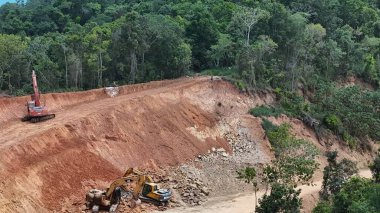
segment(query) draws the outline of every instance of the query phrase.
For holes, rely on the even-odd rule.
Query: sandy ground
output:
[[[169,210],[164,212],[171,213],[216,213],[214,212],[223,213],[251,213],[255,211],[255,198],[253,193],[247,193],[243,194],[238,194],[229,196],[217,197],[211,199],[203,205],[191,208],[186,207],[184,208],[178,208]],[[309,196],[314,195],[318,196],[318,192],[320,191],[322,185],[322,181],[314,182],[312,186],[305,185],[298,187],[301,191],[301,197],[304,199],[308,199]],[[371,178],[372,176],[370,170],[361,170],[359,174],[362,177]],[[258,199],[264,195],[265,191],[261,190],[257,192]],[[310,210],[304,210],[304,212],[310,212]],[[308,206],[308,209],[312,209],[313,207]]]

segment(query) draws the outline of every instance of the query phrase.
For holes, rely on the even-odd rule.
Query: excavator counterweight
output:
[[[31,94],[31,101],[28,101],[26,105],[28,114],[22,118],[22,121],[29,121],[33,123],[35,123],[43,121],[54,118],[56,114],[53,114],[49,113],[47,106],[41,104],[40,95],[38,88],[37,82],[37,78],[34,69],[32,72],[32,78],[33,90],[34,92],[32,96]]]

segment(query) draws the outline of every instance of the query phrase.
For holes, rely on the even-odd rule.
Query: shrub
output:
[[[246,91],[247,89],[247,87],[245,83],[241,80],[236,80],[235,82],[235,86],[241,91]]]
[[[279,109],[279,108],[268,106],[266,106],[262,105],[264,106],[259,106],[254,108],[250,110],[249,111],[250,114],[256,117],[267,117],[272,116],[277,117],[282,114],[282,110]]]
[[[348,182],[344,183],[343,188],[334,196],[333,203],[333,212],[339,213],[354,212],[360,212],[373,213],[380,212],[380,204],[379,200],[380,190],[380,185],[374,183],[368,179],[357,177],[352,177]]]
[[[339,132],[343,127],[343,126],[342,122],[340,118],[334,114],[329,114],[331,115],[327,115],[324,120],[325,123],[328,128],[336,133],[340,133]]]
[[[324,169],[323,174],[323,178],[322,189],[320,193],[322,199],[327,200],[332,196],[338,193],[341,189],[344,182],[353,175],[357,173],[358,171],[356,164],[348,159],[344,159],[340,162],[337,161],[338,153],[335,151],[331,152],[327,152],[326,155],[328,161],[328,165]]]
[[[310,110],[310,105],[306,102],[305,102],[304,98],[293,92],[282,92],[280,91],[276,93],[276,94],[281,106],[286,114],[289,116],[295,117],[299,117],[302,113],[302,112],[306,112]]]
[[[273,123],[266,119],[263,119],[262,124],[261,124],[263,128],[264,129],[266,134],[267,134],[271,131],[273,131],[277,129],[279,127],[273,124]]]
[[[331,213],[332,211],[332,207],[330,203],[326,201],[321,201],[321,203],[320,201],[314,209],[313,209],[312,213]]]
[[[275,183],[272,187],[270,195],[264,195],[262,199],[259,200],[260,206],[256,208],[256,212],[261,213],[271,213],[275,212],[294,213],[300,212],[301,202],[302,204],[302,199],[299,197],[301,190],[297,190],[291,186]]]
[[[380,151],[374,161],[369,167],[372,173],[374,181],[377,183],[380,183]]]
[[[351,150],[353,150],[357,149],[358,144],[356,138],[352,137],[346,130],[343,134],[343,139],[348,145]]]

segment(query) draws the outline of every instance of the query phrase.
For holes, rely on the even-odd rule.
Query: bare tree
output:
[[[259,9],[260,8],[255,8],[243,7],[243,6],[239,8],[238,12],[236,12],[235,17],[239,23],[241,23],[245,29],[244,30],[246,38],[246,45],[248,46],[250,42],[250,34],[254,25],[260,20],[268,17],[270,15],[267,11]]]

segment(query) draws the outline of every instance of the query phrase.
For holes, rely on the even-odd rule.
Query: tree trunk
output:
[[[137,59],[136,54],[133,50],[133,53],[132,51],[130,56],[131,62],[131,70],[130,72],[131,78],[130,80],[133,85],[135,82],[136,75],[137,71]]]
[[[145,72],[145,53],[142,53],[142,61],[141,72],[141,76],[143,76],[145,78],[146,77]]]
[[[82,63],[83,62],[79,61],[80,64],[78,65],[80,66],[79,73],[79,87],[82,88],[83,88],[83,72]]]
[[[250,62],[250,78],[253,85],[251,85],[252,88],[256,88],[256,78],[254,69],[253,62]]]
[[[291,86],[291,90],[294,91],[295,78],[295,74],[294,67],[291,68],[292,72],[292,77]]]
[[[61,47],[63,48],[65,63],[65,85],[67,89],[68,87],[68,65],[67,60],[66,51],[65,47]]]
[[[12,92],[12,88],[10,78],[11,80],[11,75],[12,74],[8,73],[8,88],[11,94]]]
[[[79,57],[76,61],[75,59],[75,78],[74,82],[75,84],[75,88],[78,88],[78,78],[81,68],[81,63]]]
[[[2,89],[3,83],[3,76],[4,72],[3,69],[0,68],[0,91]]]
[[[102,87],[102,73],[103,67],[102,54],[103,53],[99,52],[99,60],[98,75],[98,87]]]
[[[246,45],[248,46],[250,41],[250,36],[251,26],[248,26],[247,37]]]

